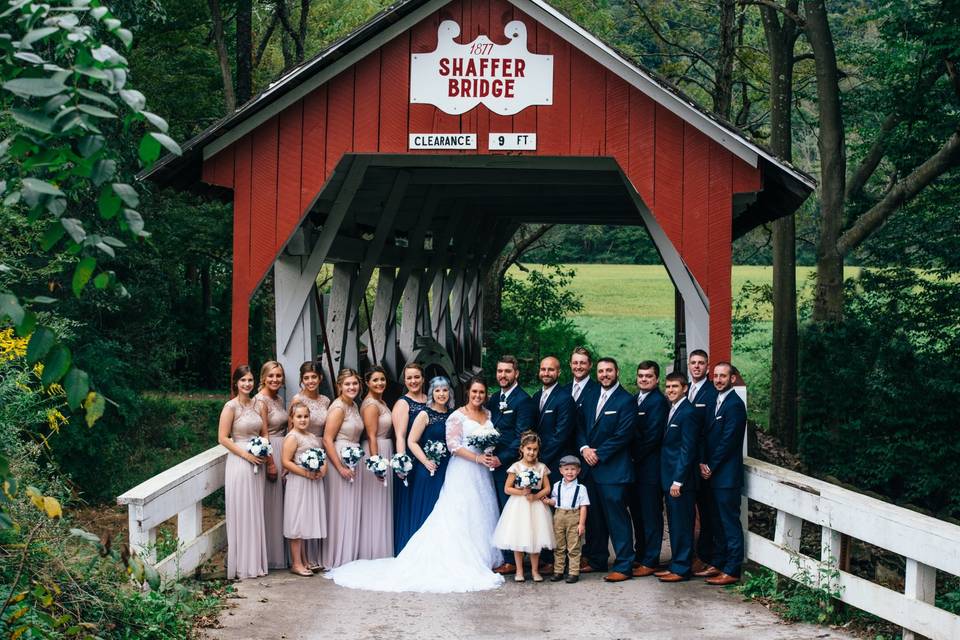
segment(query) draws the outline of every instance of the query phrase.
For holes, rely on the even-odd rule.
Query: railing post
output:
[[[905,576],[905,594],[907,598],[933,604],[935,600],[936,584],[936,569],[907,557]],[[903,628],[903,640],[918,640],[922,637],[907,628]]]
[[[145,561],[154,564],[156,561],[156,528],[144,529],[141,525],[141,516],[142,506],[130,504],[128,508],[129,543],[132,551],[134,552]]]
[[[203,531],[202,524],[202,502],[198,501],[177,514],[177,532],[179,543],[183,545],[195,539],[201,535]]]
[[[837,567],[839,566],[842,551],[842,533],[826,527],[822,527],[821,544],[821,554],[820,558],[822,563]]]
[[[777,510],[776,525],[774,537],[774,542],[784,548],[795,552],[799,551],[800,547],[802,519],[799,517],[781,510]]]

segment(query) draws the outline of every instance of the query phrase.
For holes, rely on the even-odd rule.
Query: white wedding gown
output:
[[[467,437],[482,426],[492,426],[488,418],[483,425],[468,418],[459,410],[453,412],[446,422],[446,440],[451,456],[441,491],[432,512],[396,558],[354,561],[331,570],[324,575],[345,587],[375,591],[443,593],[477,591],[496,588],[503,583],[503,577],[490,570],[502,562],[502,554],[491,542],[500,515],[491,473],[486,467],[452,454],[461,447],[477,452],[465,444]]]

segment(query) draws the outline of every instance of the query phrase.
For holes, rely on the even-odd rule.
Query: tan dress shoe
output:
[[[631,576],[615,571],[610,573],[604,577],[604,581],[609,582],[621,582],[629,579]]]
[[[494,569],[494,572],[502,575],[514,573],[516,572],[516,566],[511,563],[505,563]]]
[[[697,577],[710,578],[717,576],[721,574],[720,570],[712,566],[707,566],[703,569],[695,572],[692,574]]]
[[[668,569],[663,569],[659,570],[656,570],[653,575],[659,578],[660,577],[667,575],[671,573]]]
[[[660,582],[679,582],[687,580],[688,578],[672,572],[669,572],[665,575],[659,577]]]
[[[581,562],[580,569],[580,573],[582,574],[591,573],[595,570],[586,562]]]
[[[657,574],[657,570],[643,565],[638,566],[633,568],[632,573],[633,577],[646,577]]]
[[[732,576],[724,573],[721,573],[715,577],[709,578],[704,581],[708,584],[718,586],[723,586],[735,584],[739,582],[739,577]]]

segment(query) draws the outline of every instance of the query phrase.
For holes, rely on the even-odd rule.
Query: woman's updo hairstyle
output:
[[[369,386],[370,381],[375,373],[382,373],[387,380],[387,373],[383,366],[378,365],[374,365],[365,373],[364,378],[365,383]]]
[[[299,367],[299,379],[302,387],[303,376],[307,373],[314,373],[318,375],[320,383],[322,383],[324,378],[322,370],[318,363],[311,361],[306,361]]]

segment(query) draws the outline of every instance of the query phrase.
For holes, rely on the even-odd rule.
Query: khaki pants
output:
[[[578,531],[580,516],[580,509],[556,509],[554,513],[554,530],[556,541],[556,545],[554,553],[554,574],[563,574],[566,562],[566,556],[569,555],[569,575],[579,575],[581,560],[581,541]]]

